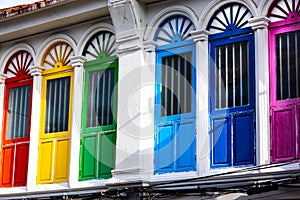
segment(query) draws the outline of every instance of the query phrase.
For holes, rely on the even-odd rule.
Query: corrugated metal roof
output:
[[[56,4],[68,0],[42,0],[29,4],[25,4],[12,7],[0,9],[0,19],[4,19],[5,18],[14,16],[29,12],[42,8]]]

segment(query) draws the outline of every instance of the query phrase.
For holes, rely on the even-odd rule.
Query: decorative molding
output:
[[[31,66],[29,67],[30,73],[32,76],[41,76],[42,74],[42,70],[43,72],[44,68],[40,66]]]
[[[0,84],[4,84],[6,79],[7,78],[9,77],[5,74],[1,73],[0,76]]]
[[[210,5],[207,6],[205,10],[205,12],[203,12],[199,18],[200,18],[200,28],[205,29],[206,29],[210,21],[213,16],[220,8],[221,7],[227,4],[230,4],[234,2],[231,0],[217,0],[215,1],[211,1]],[[238,3],[242,4],[250,10],[254,17],[256,16],[257,5],[253,2],[255,1],[239,0],[235,0],[234,3]]]
[[[146,52],[151,52],[155,51],[155,47],[159,45],[157,42],[153,41],[146,41],[143,43],[144,49]]]
[[[117,54],[119,55],[125,53],[127,53],[131,51],[136,51],[141,49],[142,45],[140,39],[141,38],[137,35],[133,35],[133,36],[118,38],[116,40],[116,44],[118,45],[117,50]]]
[[[115,34],[115,30],[113,26],[111,24],[105,23],[98,23],[87,29],[87,30],[83,35],[81,38],[81,39],[77,46],[77,50],[78,54],[82,54],[84,48],[87,43],[90,39],[92,37],[99,32],[104,31],[106,31],[111,32]]]
[[[202,41],[208,41],[208,37],[211,33],[208,31],[204,29],[200,30],[193,31],[191,32],[192,38],[193,38],[195,42]]]
[[[191,9],[185,6],[179,5],[172,5],[174,6],[169,6],[166,8],[160,11],[150,22],[146,30],[144,37],[145,40],[153,40],[154,37],[157,29],[158,27],[163,21],[164,20],[173,15],[181,15],[185,16],[192,21],[197,30],[198,20],[198,18],[196,13]]]
[[[118,169],[112,170],[112,172],[113,178],[106,182],[105,185],[110,188],[121,188],[140,187],[144,187],[149,186],[148,177],[146,171],[142,169],[138,168],[132,168],[128,169]]]
[[[88,61],[87,60],[86,57],[80,55],[78,56],[74,56],[70,57],[70,60],[71,64],[74,68],[77,67],[83,67],[84,62]]]
[[[77,55],[76,48],[77,44],[75,40],[68,35],[64,34],[56,34],[47,38],[43,43],[37,52],[37,59],[35,64],[41,64],[43,57],[46,51],[54,44],[60,42],[64,42],[70,45],[71,46],[74,52],[74,55]]]
[[[263,29],[268,27],[269,23],[271,22],[269,18],[264,16],[259,17],[253,18],[252,18],[248,20],[249,23],[253,30],[259,29]]]

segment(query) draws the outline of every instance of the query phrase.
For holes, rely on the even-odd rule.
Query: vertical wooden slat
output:
[[[228,108],[228,91],[229,93],[228,89],[229,91],[228,76],[228,46],[226,46],[225,49],[225,71],[226,81],[225,85],[226,95],[225,94],[226,98],[226,108]]]
[[[58,93],[62,92],[61,91],[57,91],[58,88],[57,87],[58,85],[57,80],[53,80],[53,84],[52,87],[54,91],[54,95],[53,99],[51,99],[53,103],[54,107],[53,105],[53,109],[52,124],[53,124],[52,128],[52,132],[58,132],[54,130],[57,130],[56,126],[57,126],[56,116],[57,114],[57,104],[61,103],[59,102],[57,102],[57,97]]]
[[[106,125],[110,124],[110,116],[111,118],[110,114],[111,100],[111,88],[113,88],[113,84],[112,86],[111,82],[113,78],[112,74],[112,70],[110,69],[108,72],[107,90],[108,91],[105,101],[107,105],[106,114]]]
[[[243,86],[242,88],[243,84],[243,61],[242,63],[243,59],[242,46],[241,42],[239,46],[240,46],[240,102],[241,104],[239,105],[243,105]]]
[[[105,72],[100,74],[102,75],[101,79],[102,85],[101,83],[101,88],[98,88],[102,90],[101,102],[97,102],[102,104],[100,104],[101,110],[101,115],[100,113],[101,119],[101,125],[104,125],[104,120],[105,112],[104,108],[105,102],[105,88],[107,87],[106,84],[106,74]]]
[[[283,65],[282,61],[283,63],[282,58],[282,38],[280,34],[279,36],[279,55],[280,65],[279,63],[280,71],[280,99],[283,99],[283,87],[282,72],[282,63]]]
[[[64,109],[63,117],[64,115],[63,120],[63,130],[66,131],[68,130],[68,123],[69,119],[68,115],[69,111],[70,92],[70,77],[66,77],[68,78],[65,78],[65,83],[64,87],[65,85],[64,96],[64,102],[63,104],[64,108],[63,111]]]
[[[222,67],[221,64],[222,66],[221,62],[222,64],[221,59],[221,48],[217,48],[219,49],[219,69],[218,67],[219,71],[219,107],[217,108],[221,108],[222,106],[222,102],[221,104],[222,100],[222,82],[223,84],[221,72],[222,71],[221,68]]]
[[[164,112],[164,115],[167,115],[168,109],[167,107],[168,103],[168,73],[169,63],[167,58],[164,58],[165,62],[163,68],[164,70],[162,76],[165,80],[163,83],[164,95],[164,99],[162,100]]]
[[[289,36],[291,35],[287,34],[287,46],[286,44],[287,48],[287,69],[288,85],[288,98],[291,98],[291,86],[290,81],[291,83],[290,64],[290,47]]]
[[[184,104],[184,101],[181,101],[182,97],[181,99],[180,91],[181,77],[182,76],[180,72],[181,72],[180,68],[181,68],[182,61],[186,60],[186,57],[187,56],[183,56],[185,57],[183,60],[180,55],[179,57],[178,55],[178,61],[177,76],[177,94],[176,94],[178,99],[177,110],[179,114],[181,110],[185,110],[183,108],[181,109],[182,106],[186,106],[182,104]]]
[[[13,107],[11,109],[12,116],[13,118],[12,123],[12,127],[11,138],[14,138],[15,137],[15,133],[17,130],[17,126],[15,126],[17,123],[17,118],[16,114],[17,108],[17,101],[18,95],[16,90],[14,88],[14,92]]]
[[[90,103],[89,108],[88,108],[90,112],[90,116],[88,116],[88,120],[89,124],[86,126],[91,127],[93,124],[93,119],[94,121],[93,112],[94,101],[95,95],[95,75],[94,73],[90,73],[91,78],[90,76],[91,82],[90,80],[91,86],[90,85],[91,89],[90,92],[91,92],[90,96],[91,94],[91,98],[89,98]]]
[[[233,107],[237,106],[234,104],[236,104],[235,101],[236,92],[235,87],[235,77],[236,79],[235,74],[235,67],[236,69],[235,62],[235,44],[233,44],[232,47],[232,59],[233,63],[232,63],[233,79]]]
[[[174,94],[173,96],[174,88],[174,57],[170,57],[171,61],[171,65],[169,69],[170,70],[171,70],[170,76],[171,76],[170,78],[171,82],[169,83],[171,83],[170,87],[171,95],[170,94],[171,101],[170,105],[168,105],[170,108],[170,115],[173,115],[174,113],[173,104],[174,106]]]
[[[295,47],[295,66],[296,70],[295,68],[296,72],[296,97],[299,97],[299,84],[298,79],[299,81],[298,72],[298,38],[296,33],[295,35],[295,45],[294,43]]]
[[[64,118],[62,114],[62,104],[60,103],[58,103],[57,113],[58,119],[60,122],[61,119],[63,123],[61,124],[62,126],[61,128],[60,123],[58,123],[58,130],[59,130],[63,129],[64,131]],[[64,84],[65,86],[64,81],[63,79],[59,79],[58,98],[58,102],[64,102],[63,95],[64,95],[63,92],[63,86]]]

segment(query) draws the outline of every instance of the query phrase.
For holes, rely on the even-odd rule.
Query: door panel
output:
[[[295,115],[293,107],[289,107],[291,108],[285,108],[274,110],[272,116],[272,148],[273,162],[279,162],[288,160],[295,159],[296,145],[295,125],[294,124],[295,119]]]
[[[5,163],[2,168],[2,185],[5,186],[11,186],[12,184],[13,169],[14,161],[14,146],[5,146],[7,147],[3,147],[2,153],[3,155],[3,163]]]
[[[234,125],[234,134],[233,138],[234,142],[233,148],[234,146],[234,155],[233,159],[234,165],[242,165],[249,164],[253,163],[254,157],[254,115],[253,111],[248,113],[243,113],[235,115],[233,121],[234,121],[233,125]]]
[[[89,134],[87,135],[83,135],[81,141],[81,154],[80,161],[81,167],[80,180],[95,179],[97,178],[96,170],[97,168],[97,151],[98,144],[97,146],[98,140],[97,134]]]
[[[66,182],[68,178],[69,166],[69,148],[70,150],[69,143],[69,139],[67,138],[63,138],[65,139],[58,139],[56,140],[55,159],[54,182]]]
[[[187,121],[179,122],[177,127],[176,144],[176,160],[177,158],[176,165],[176,171],[190,171],[195,170],[195,163],[196,159],[195,150],[196,150],[195,143],[195,135],[196,137],[195,128],[195,121],[191,120],[193,121]]]
[[[39,154],[39,165],[38,178],[39,182],[37,183],[51,183],[53,180],[52,174],[53,166],[53,162],[54,144],[54,140],[50,139],[51,140],[42,140],[40,141]]]
[[[218,165],[218,166],[222,165],[223,166],[229,166],[230,164],[230,142],[229,127],[230,127],[228,118],[214,118],[212,124],[212,141],[213,151],[212,162],[212,166]]]
[[[173,134],[174,127],[173,123],[168,125],[162,126],[157,127],[157,132],[155,140],[156,141],[155,148],[155,170],[159,170],[156,172],[169,172],[173,170],[174,166],[173,160],[174,156],[174,150],[173,152],[174,147]]]
[[[14,183],[16,186],[25,185],[26,185],[27,178],[28,164],[28,157],[29,149],[29,145],[28,143],[26,144],[17,144],[16,147],[16,158],[15,162],[16,162],[15,168]]]
[[[100,151],[99,155],[100,157],[98,158],[100,167],[99,168],[99,178],[109,178],[113,175],[111,175],[111,170],[114,168],[115,164],[115,149],[116,137],[116,133],[114,132],[110,132],[112,133],[99,134],[99,140],[100,144],[98,148]]]

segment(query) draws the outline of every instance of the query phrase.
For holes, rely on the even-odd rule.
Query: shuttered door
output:
[[[68,179],[69,168],[70,134],[71,106],[72,82],[72,72],[62,72],[59,74],[45,76],[43,85],[44,87],[43,95],[44,95],[42,107],[42,131],[40,135],[39,154],[38,183],[51,183],[66,182]]]
[[[193,65],[194,51],[193,45],[185,48],[179,48],[174,51],[157,51],[157,57],[156,80],[157,85],[156,90],[157,94],[156,99],[155,120],[155,173],[160,173],[186,171],[191,171],[195,170],[195,158],[196,154],[195,129],[195,70]]]
[[[22,82],[14,82],[6,84],[5,103],[4,121],[5,121],[3,129],[5,134],[3,134],[2,153],[2,162],[4,163],[2,168],[1,185],[4,186],[22,186],[26,185],[27,177],[29,145],[29,139],[31,107],[31,100],[32,80],[26,80]]]
[[[300,43],[300,31],[297,30],[289,32],[285,29],[281,29],[271,32],[271,75],[271,120],[272,142],[272,162],[281,162],[296,159],[300,157],[299,142],[299,136],[296,135],[299,133],[300,95],[300,49],[299,51]]]
[[[115,87],[117,80],[117,63],[115,62],[108,64],[100,64],[97,66],[88,66],[88,63],[86,64],[84,101],[83,106],[83,131],[81,137],[80,175],[79,179],[82,180],[109,178],[111,177],[111,171],[114,167],[115,163],[115,153],[116,131],[116,100]]]
[[[255,87],[254,83],[253,40],[252,34],[232,39],[217,40],[211,42],[211,56],[215,61],[211,63],[210,72],[210,88],[211,106],[210,110],[211,128],[211,147],[212,145],[211,163],[212,167],[232,166],[241,165],[254,164],[255,152],[254,154],[255,128],[255,114],[254,91]]]

